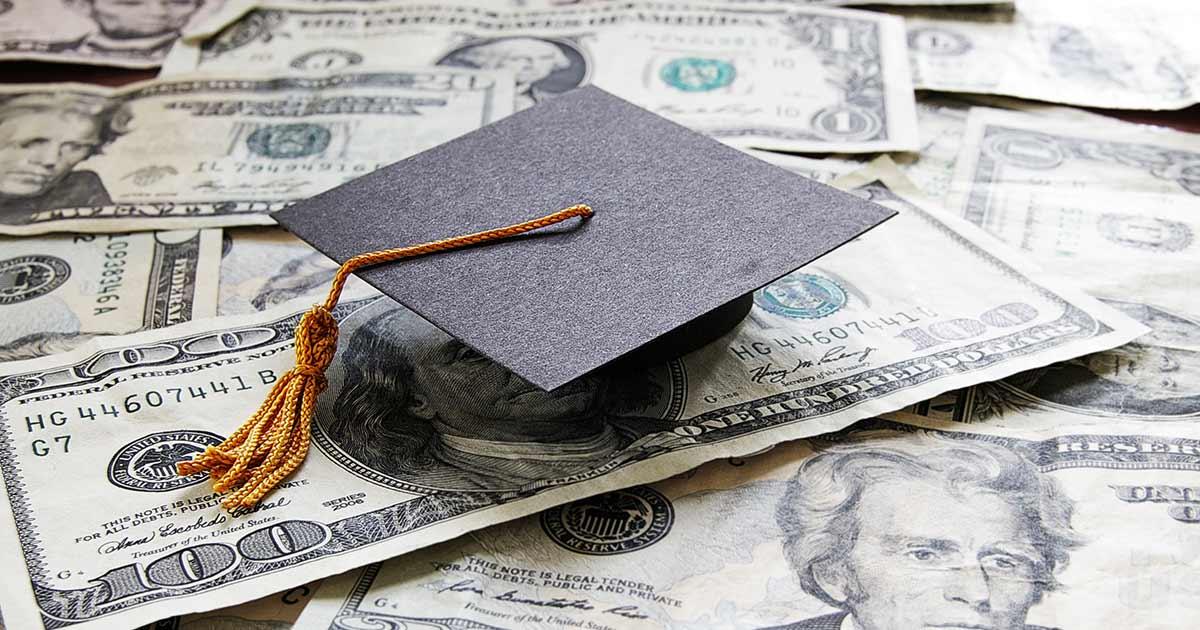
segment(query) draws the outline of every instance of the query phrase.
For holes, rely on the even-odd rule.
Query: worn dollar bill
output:
[[[674,4],[695,4],[707,6],[759,4],[772,4],[788,6],[823,6],[885,5],[904,6],[997,5],[1011,5],[1015,0],[813,0],[674,0]],[[498,0],[459,0],[460,3],[468,3],[495,8],[499,4],[514,8],[570,7],[620,2],[620,0]],[[352,0],[290,0],[296,4],[307,4],[328,5]],[[396,0],[359,0],[357,1],[392,2]]]
[[[746,152],[762,160],[779,166],[799,175],[824,183],[828,184],[841,177],[863,168],[863,163],[854,159],[826,158],[819,159],[774,152],[747,149]]]
[[[301,585],[273,595],[236,606],[206,612],[175,616],[144,626],[139,630],[290,630],[321,582],[317,581],[310,584]]]
[[[605,3],[555,9],[499,10],[466,4],[435,5],[426,3],[307,5],[272,4],[268,1],[243,14],[244,6],[213,19],[214,25],[234,21],[207,40],[177,45],[164,65],[164,72],[245,68],[322,70],[352,67],[359,64],[427,63],[439,66],[506,69],[516,73],[516,106],[521,109],[589,82],[680,123],[734,145],[793,151],[871,152],[916,149],[917,140],[912,88],[905,56],[903,22],[879,13],[820,8],[733,6],[714,8],[662,2]]]
[[[905,6],[940,6],[963,5],[1012,5],[1016,0],[885,0],[881,2],[870,0],[761,0],[773,2],[797,2],[801,4],[856,5],[868,5],[875,6],[882,5]],[[746,0],[731,0],[736,1],[748,1]]]
[[[908,179],[927,197],[941,203],[948,193],[962,136],[965,131],[968,111],[979,103],[951,96],[923,94],[918,96],[916,104],[919,136],[921,140],[920,151],[891,154],[891,158]],[[755,156],[809,178],[828,183],[841,176],[862,168],[873,157],[868,155],[833,154],[817,158],[748,149]]]
[[[891,158],[908,179],[927,197],[943,203],[949,194],[969,112],[974,107],[985,106],[1023,112],[1034,115],[1088,122],[1113,122],[1112,118],[1098,115],[1074,108],[1026,102],[1004,97],[980,95],[953,95],[925,93],[918,95],[916,103],[918,128],[921,144],[919,151],[891,154]],[[832,154],[819,159],[750,149],[751,154],[802,175],[825,183],[863,167],[872,156],[848,154]]]
[[[268,309],[302,296],[316,303],[325,299],[338,264],[282,228],[274,227],[245,227],[223,229],[225,240],[222,254],[217,312],[221,316],[251,313]],[[352,275],[346,283],[354,290],[366,290],[366,284]]]
[[[1105,422],[1117,417],[1153,420],[1189,420],[1200,416],[1200,303],[1191,287],[1200,271],[1200,218],[1200,136],[1119,123],[1076,125],[985,109],[972,110],[956,174],[951,207],[972,222],[1031,254],[1046,266],[1153,329],[1152,333],[1123,347],[939,397],[914,409],[918,413],[969,421],[1033,424],[1064,418]]]
[[[273,223],[268,213],[501,118],[512,111],[513,78],[499,71],[438,67],[416,70],[352,71],[314,76],[269,76],[235,71],[226,76],[195,76],[158,79],[115,89],[76,84],[33,84],[0,87],[0,189],[0,234],[30,234],[57,231],[108,232]]]
[[[756,292],[753,312],[731,334],[696,352],[659,366],[592,375],[550,392],[536,390],[386,298],[345,295],[334,315],[341,321],[340,345],[314,420],[314,447],[300,469],[257,509],[231,514],[222,511],[203,476],[177,478],[173,464],[220,440],[256,408],[275,379],[293,364],[292,333],[311,300],[302,298],[261,313],[198,321],[158,331],[98,339],[74,352],[0,367],[0,461],[8,518],[0,521],[0,563],[17,569],[0,573],[0,606],[15,627],[119,628],[177,614],[232,605],[590,495],[664,478],[714,458],[746,455],[786,440],[820,434],[954,389],[1126,342],[1145,331],[1141,325],[1041,273],[971,226],[905,199],[913,191],[883,162],[839,182],[901,213],[882,227]],[[66,485],[95,507],[83,514],[61,494]]]
[[[189,25],[204,21],[222,7],[222,0],[5,0],[0,3],[0,60],[21,59],[143,68],[157,67],[172,44]]]
[[[216,314],[217,294],[216,275],[220,258],[221,230],[210,229],[187,231],[60,235],[25,238],[0,238],[0,362],[36,357],[73,348],[96,335],[127,333],[144,329],[159,328]]]
[[[1180,109],[1200,101],[1200,43],[1191,28],[1200,20],[1200,5],[1194,2],[1171,0],[1136,6],[1122,0],[1057,0],[1050,2],[1025,0],[1012,7],[990,10],[900,10],[906,21],[914,81],[918,88],[945,91],[997,94],[1085,106],[1134,109]]]
[[[1051,119],[1101,123],[1112,122],[1112,118],[1090,113],[1080,109],[1021,101],[1009,98],[984,95],[966,95],[924,94],[918,100],[918,126],[922,144],[918,152],[897,154],[893,157],[902,171],[925,195],[944,201],[949,194],[970,110],[974,107],[984,106],[1022,112]],[[1045,124],[1055,124],[1050,120]]]
[[[756,4],[773,4],[789,6],[820,6],[889,5],[902,6],[943,5],[977,5],[981,4],[998,5],[1013,4],[1013,0],[886,0],[882,1],[868,0],[673,0],[678,4],[696,4],[708,6]],[[500,0],[512,8],[533,8],[560,7],[612,3],[620,0]],[[291,0],[296,3],[327,4],[349,0]],[[465,0],[494,8],[497,0]],[[383,2],[396,0],[367,0]]]
[[[753,458],[712,462],[688,474],[579,501],[325,581],[295,626],[298,630],[417,629],[752,629],[801,630],[954,628],[1032,630],[1116,627],[1140,630],[1189,628],[1199,606],[1196,523],[1200,522],[1200,427],[1192,423],[1163,426],[1118,422],[1103,426],[1046,425],[1018,430],[923,420],[906,423],[868,420],[842,432],[785,444]]]
[[[693,4],[705,6],[771,4],[787,6],[851,6],[860,5],[883,6],[939,6],[962,5],[1011,5],[1015,0],[813,0],[673,0],[673,4]],[[622,0],[458,0],[457,4],[472,4],[493,8],[501,7],[526,9],[539,8],[577,7],[583,5],[614,4]],[[289,0],[293,4],[300,5],[304,4],[334,6],[351,2],[366,3],[395,3],[397,0]],[[230,2],[242,2],[251,3],[256,0],[226,0]]]
[[[1055,273],[1072,281],[1094,295],[1117,300],[1151,302],[1178,311],[1200,315],[1200,301],[1189,286],[1200,268],[1200,145],[1200,135],[1113,121],[1101,124],[1093,120],[1079,124],[981,108],[972,110],[958,160],[949,207],[956,213],[1003,240],[1022,249]]]

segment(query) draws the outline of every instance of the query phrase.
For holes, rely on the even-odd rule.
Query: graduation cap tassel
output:
[[[295,331],[296,366],[279,378],[256,413],[223,442],[190,460],[177,463],[177,474],[181,476],[209,472],[216,492],[233,492],[221,502],[226,509],[251,508],[304,462],[310,443],[312,418],[315,412],[317,397],[328,386],[324,373],[333,360],[337,347],[338,323],[332,314],[349,275],[362,268],[393,261],[495,241],[543,228],[576,217],[586,220],[594,214],[588,205],[578,204],[540,218],[504,227],[417,245],[362,254],[348,259],[338,270],[325,303],[316,305],[303,315]]]

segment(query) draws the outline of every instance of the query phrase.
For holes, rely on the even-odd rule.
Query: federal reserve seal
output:
[[[927,28],[911,29],[908,34],[908,42],[911,49],[935,56],[960,56],[970,51],[973,47],[969,39],[956,32],[940,28]]]
[[[329,146],[332,136],[330,130],[320,125],[305,123],[289,123],[263,126],[257,129],[247,138],[247,145],[251,152],[264,157],[276,159],[291,159],[311,156],[321,153]]]
[[[70,277],[71,268],[65,260],[52,256],[38,254],[22,256],[0,261],[0,305],[9,305],[24,302],[47,294],[61,286]]]
[[[361,64],[364,56],[353,51],[333,48],[322,48],[302,54],[291,61],[290,67],[301,70],[326,71],[343,69],[347,67]]]
[[[807,319],[816,319],[825,317],[838,311],[847,303],[847,295],[844,289],[834,281],[819,275],[804,273],[796,273],[784,277],[756,291],[754,295],[754,302],[760,307],[772,313],[794,318]]]
[[[203,474],[180,477],[176,475],[175,465],[204,451],[206,447],[218,445],[222,440],[221,436],[205,431],[167,431],[150,434],[120,448],[110,461],[108,468],[109,481],[120,488],[143,492],[164,492],[201,483],[207,476]]]
[[[544,511],[540,519],[542,528],[552,541],[564,549],[587,555],[615,555],[642,549],[659,541],[669,532],[674,520],[673,508],[667,497],[648,487],[640,486],[608,493]]]
[[[1097,223],[1099,233],[1110,242],[1137,249],[1160,252],[1180,252],[1190,247],[1193,241],[1193,231],[1187,224],[1177,221],[1133,214],[1115,213],[1102,213]]]
[[[840,104],[820,109],[812,118],[812,128],[824,137],[835,140],[854,141],[868,140],[876,136],[883,128],[883,122],[877,113],[866,108],[848,104]]]
[[[702,92],[714,90],[729,86],[736,77],[735,67],[728,61],[704,58],[685,57],[672,60],[662,67],[659,74],[662,81],[673,88],[686,92]]]
[[[1064,152],[1053,139],[1034,134],[1017,132],[1002,132],[997,134],[989,134],[984,141],[983,148],[984,153],[996,159],[1025,168],[1040,170],[1055,168],[1064,161]]]

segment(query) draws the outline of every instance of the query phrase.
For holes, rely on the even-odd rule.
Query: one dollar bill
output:
[[[954,628],[1032,630],[1111,627],[1144,630],[1190,627],[1200,600],[1194,586],[1200,541],[1193,532],[1200,520],[1200,428],[1193,424],[1156,425],[1116,421],[1103,427],[1051,424],[1022,430],[917,420],[906,423],[869,420],[840,433],[784,444],[755,458],[720,461],[665,481],[590,498],[325,581],[296,624],[297,630],[347,630],[361,628],[462,628],[513,629],[602,628],[642,630],[712,628],[799,630]]]
[[[925,94],[918,96],[917,107],[918,128],[921,140],[920,152],[898,153],[890,156],[904,174],[926,197],[941,202],[948,194],[970,109],[984,104],[1069,121],[1074,120],[1110,123],[1113,119],[1066,107],[1034,104],[996,96],[974,96],[970,97]],[[757,157],[810,178],[827,183],[838,176],[847,174],[862,167],[871,156],[847,154],[827,156],[821,159],[808,158],[774,152],[749,150]]]
[[[900,14],[905,17],[915,85],[928,90],[996,94],[1084,106],[1126,109],[1180,109],[1200,101],[1200,49],[1191,27],[1200,19],[1198,4],[1170,0],[1139,8],[1122,0],[1057,0],[1050,2],[1019,2],[1016,6],[987,11],[958,9],[904,9]]]
[[[997,237],[1026,251],[1032,258],[1096,296],[1129,301],[1148,301],[1200,316],[1200,299],[1187,287],[1200,268],[1200,135],[1112,121],[1070,121],[977,107],[971,111],[962,140],[948,204],[951,210]]]
[[[901,20],[877,13],[817,8],[740,5],[714,8],[662,2],[602,3],[556,9],[502,10],[469,4],[439,6],[428,3],[340,3],[335,6],[273,4],[266,2],[247,12],[241,5],[214,19],[213,38],[179,43],[164,66],[164,72],[223,71],[250,68],[274,71],[348,69],[360,64],[417,64],[507,70],[516,73],[516,106],[522,109],[589,82],[696,130],[737,146],[794,151],[870,152],[917,149],[916,121]]]
[[[944,395],[913,408],[916,413],[965,421],[1033,425],[1061,420],[1104,423],[1113,419],[1192,420],[1200,416],[1200,303],[1191,287],[1200,271],[1200,175],[1200,139],[1195,135],[1112,122],[1081,125],[986,109],[971,110],[951,197],[951,209],[1000,238],[1018,246],[1060,275],[1148,326],[1153,332],[1123,347],[1027,372],[999,381]]]
[[[32,234],[56,231],[112,232],[274,223],[268,213],[492,122],[512,112],[513,78],[503,73],[461,68],[433,68],[426,70],[361,71],[319,76],[255,76],[235,71],[227,76],[176,77],[137,83],[116,90],[84,85],[20,85],[0,87],[0,130],[7,129],[21,141],[0,146],[0,234]],[[37,156],[52,145],[61,159],[48,161]]]
[[[174,614],[235,604],[607,490],[658,480],[716,458],[745,455],[790,439],[812,436],[958,388],[1122,343],[1142,333],[1143,327],[1077,292],[1057,285],[970,227],[909,202],[906,183],[883,163],[842,183],[900,212],[898,217],[819,261],[756,292],[754,310],[734,332],[701,350],[651,369],[588,376],[548,393],[536,390],[393,302],[372,294],[346,297],[334,313],[341,323],[340,345],[314,420],[314,448],[296,474],[258,508],[233,515],[223,512],[203,476],[177,478],[173,464],[217,442],[253,412],[275,380],[293,364],[292,334],[310,299],[260,313],[195,322],[167,330],[98,340],[68,355],[6,365],[0,375],[0,461],[13,520],[0,525],[0,561],[23,569],[5,574],[0,606],[22,629],[66,622],[84,629],[125,627]],[[80,517],[61,497],[66,484],[100,508]]]
[[[143,68],[157,67],[181,32],[191,24],[202,21],[222,7],[223,0],[176,0],[155,2],[88,0],[6,0],[0,3],[0,60],[29,59],[44,61]]]

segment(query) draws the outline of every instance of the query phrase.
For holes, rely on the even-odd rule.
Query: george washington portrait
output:
[[[203,6],[206,0],[66,0],[67,5],[79,13],[89,18],[95,25],[94,29],[79,39],[65,44],[70,48],[85,53],[151,57],[164,55],[178,37],[180,32]]]
[[[587,65],[583,53],[574,45],[563,40],[523,36],[474,41],[450,51],[438,61],[438,65],[509,71],[515,74],[517,109],[524,109],[544,100],[580,86],[587,75]]]

